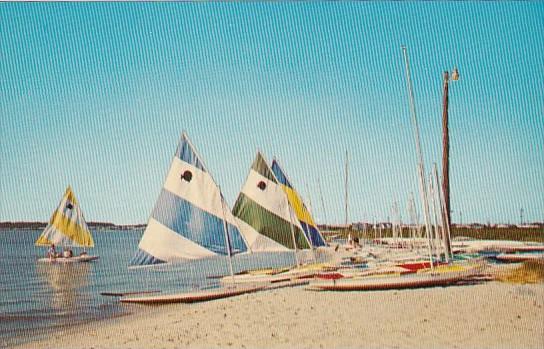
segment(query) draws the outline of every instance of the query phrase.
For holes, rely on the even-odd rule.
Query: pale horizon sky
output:
[[[442,72],[457,65],[462,79],[450,85],[451,201],[454,222],[476,222],[519,223],[520,208],[524,208],[524,221],[544,221],[544,30],[544,3],[445,3],[376,3],[358,2],[322,3],[0,3],[0,221],[47,221],[68,185],[72,185],[87,220],[129,224],[146,222],[157,198],[182,131],[186,130],[232,207],[258,148],[263,151],[269,161],[276,156],[319,222],[341,223],[344,219],[344,165],[346,148],[350,155],[349,221],[382,221],[392,216],[393,202],[398,201],[403,222],[408,221],[407,200],[413,191],[420,212],[415,154],[401,45],[408,46],[427,174],[441,159]],[[317,181],[321,183],[325,205],[324,213]]]

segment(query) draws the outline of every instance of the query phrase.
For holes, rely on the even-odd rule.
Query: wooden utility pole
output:
[[[451,222],[450,200],[449,175],[449,131],[448,108],[449,100],[448,96],[449,82],[449,72],[444,72],[443,93],[443,112],[442,116],[443,136],[442,178],[442,190],[444,195],[445,207],[445,213],[447,221]]]
[[[450,76],[448,71],[445,71],[443,77],[443,113],[442,117],[443,135],[443,147],[442,170],[442,188],[444,200],[444,221],[447,226],[447,231],[451,230],[450,188],[449,181],[449,119],[448,115],[449,97],[449,82]],[[460,76],[456,67],[452,73],[452,80],[456,82]],[[450,246],[451,242],[448,235],[445,245]]]

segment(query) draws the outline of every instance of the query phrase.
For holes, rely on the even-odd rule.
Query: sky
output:
[[[120,224],[146,223],[159,194],[182,131],[186,130],[232,207],[258,148],[271,160],[275,155],[319,222],[341,223],[344,219],[344,166],[346,149],[349,153],[349,221],[391,220],[394,202],[398,202],[402,221],[409,221],[406,204],[412,192],[418,202],[417,164],[401,45],[408,46],[426,170],[429,174],[434,161],[441,167],[442,73],[458,66],[461,80],[450,84],[451,199],[452,221],[520,223],[520,208],[524,209],[524,221],[544,221],[544,17],[543,3],[329,3],[0,3],[0,221],[48,220],[68,184],[72,185],[88,221],[109,221]]]

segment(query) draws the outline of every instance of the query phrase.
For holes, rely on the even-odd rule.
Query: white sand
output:
[[[399,348],[544,348],[544,285],[516,285],[491,282],[481,285],[399,291],[338,293],[306,291],[302,288],[274,290],[204,303],[188,305],[181,304],[146,307],[146,311],[125,317],[90,324],[84,328],[77,328],[43,341],[25,344],[26,348],[199,348],[222,347],[247,348],[330,348],[334,347]]]

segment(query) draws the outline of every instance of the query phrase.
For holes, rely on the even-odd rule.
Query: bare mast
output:
[[[427,187],[425,178],[424,163],[421,148],[418,123],[417,122],[417,116],[412,82],[410,73],[409,60],[406,46],[402,46],[405,63],[405,69],[407,81],[407,86],[409,94],[409,98],[410,108],[412,116],[412,120],[418,160],[418,171],[420,194],[422,202],[425,222],[428,240],[429,256],[431,264],[431,268],[433,268],[432,246],[430,236],[432,228],[431,226],[427,192]]]

